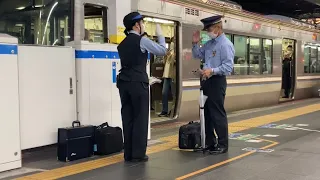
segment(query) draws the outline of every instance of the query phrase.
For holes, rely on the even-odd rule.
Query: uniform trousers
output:
[[[215,75],[201,83],[204,95],[208,96],[204,108],[205,121],[206,141],[206,145],[211,146],[215,145],[217,141],[214,131],[214,129],[218,137],[218,145],[224,148],[228,148],[228,125],[226,112],[224,106],[226,91],[227,84],[225,76],[215,76]]]
[[[124,156],[125,160],[137,159],[144,158],[146,154],[147,142],[148,129],[149,111],[149,84],[144,82],[140,82],[117,80],[117,86],[119,90],[121,101],[121,111],[123,128],[124,136]]]

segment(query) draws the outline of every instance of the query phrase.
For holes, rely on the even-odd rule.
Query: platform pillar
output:
[[[113,43],[118,44],[125,38],[125,34],[123,32],[125,28],[124,29],[123,20],[124,16],[131,12],[131,0],[124,0],[118,1],[120,0],[113,0],[115,1],[110,1],[110,3],[108,7],[109,8],[108,13],[109,27],[108,29],[109,33],[109,37],[110,43]]]

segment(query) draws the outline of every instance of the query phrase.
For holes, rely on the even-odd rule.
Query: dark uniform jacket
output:
[[[121,64],[121,69],[119,74],[118,79],[124,81],[132,81],[149,83],[149,80],[148,75],[146,71],[146,67],[148,56],[148,52],[143,53],[140,47],[140,43],[142,36],[132,33],[130,33],[119,45],[118,47],[117,47],[120,58]]]

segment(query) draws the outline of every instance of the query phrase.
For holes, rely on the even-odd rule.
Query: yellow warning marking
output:
[[[55,169],[31,175],[19,178],[16,180],[51,180],[73,175],[88,171],[121,162],[123,161],[123,153],[121,153],[116,155],[95,160],[85,162],[68,166]],[[266,124],[287,119],[298,116],[314,112],[320,110],[320,103],[312,105],[272,114],[253,118],[232,123],[229,124],[229,133],[232,133],[245,130],[256,127]],[[177,147],[178,141],[178,135],[171,136],[165,137],[158,139],[166,143],[150,146],[147,150],[147,154],[151,154],[171,149]]]
[[[200,174],[218,167],[231,162],[242,158],[250,155],[256,152],[254,151],[250,151],[252,152],[248,152],[235,157],[215,164],[199,170],[180,177],[176,178],[176,180],[181,180],[192,177],[193,176]],[[270,144],[261,148],[262,149],[266,149],[274,146],[278,144],[278,142],[263,139],[259,139],[261,140],[270,142],[273,144]]]

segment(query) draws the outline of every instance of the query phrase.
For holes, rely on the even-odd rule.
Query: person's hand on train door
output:
[[[197,43],[201,40],[200,35],[200,31],[195,31],[193,34],[192,42],[196,44]]]
[[[159,24],[156,24],[156,35],[158,36],[162,36],[162,30]]]

